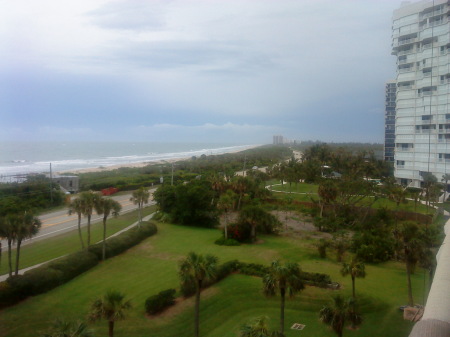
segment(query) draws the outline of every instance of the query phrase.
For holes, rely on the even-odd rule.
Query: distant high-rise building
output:
[[[396,90],[397,84],[395,80],[386,82],[385,91],[385,95],[386,99],[385,104],[385,134],[384,151],[384,155],[385,161],[394,163],[395,141],[395,118],[396,110],[395,112],[396,96]]]
[[[450,0],[427,0],[413,3],[407,3],[394,11],[392,29],[392,54],[397,57],[397,78],[395,134],[395,176],[399,182],[406,185],[420,187],[423,183],[423,177],[431,173],[440,181],[443,175],[450,171],[450,39],[449,20]]]
[[[284,144],[284,140],[282,135],[274,135],[273,138],[273,144],[275,145]]]

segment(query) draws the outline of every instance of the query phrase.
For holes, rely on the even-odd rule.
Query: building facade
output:
[[[397,59],[395,137],[395,178],[404,185],[419,187],[423,184],[423,177],[431,173],[440,181],[443,175],[450,172],[450,28],[449,18],[450,12],[450,0],[428,0],[404,4],[393,13],[392,38],[392,53]]]
[[[395,143],[395,119],[396,111],[395,107],[396,101],[396,91],[397,85],[396,81],[392,80],[387,82],[385,88],[385,98],[386,96],[385,105],[385,131],[384,154],[384,158],[386,162],[394,163]]]

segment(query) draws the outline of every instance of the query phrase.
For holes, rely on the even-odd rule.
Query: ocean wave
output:
[[[79,158],[64,159],[48,161],[38,161],[14,160],[7,164],[0,166],[0,175],[8,175],[32,173],[48,173],[50,170],[50,163],[53,172],[76,170],[91,168],[141,163],[146,162],[150,163],[155,162],[173,159],[177,159],[190,158],[194,156],[209,155],[215,155],[244,150],[257,145],[242,145],[240,146],[228,146],[216,148],[211,148],[193,149],[186,151],[173,151],[162,153],[157,153],[153,152],[144,154],[137,154],[118,156],[113,156],[92,158],[88,159]]]

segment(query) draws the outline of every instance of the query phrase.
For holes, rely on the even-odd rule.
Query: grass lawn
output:
[[[290,198],[293,200],[300,201],[311,202],[311,199],[318,200],[317,189],[318,191],[318,185],[304,183],[292,184],[291,188],[287,183],[283,185],[276,185],[271,188],[277,198]],[[402,211],[415,212],[427,214],[427,207],[419,202],[416,206],[412,200],[407,200],[407,202],[399,204],[398,210]],[[396,210],[397,208],[396,203],[386,198],[380,198],[371,206],[374,208],[386,208],[392,210]],[[372,203],[373,199],[368,197],[368,205]],[[434,209],[430,207],[429,213],[434,214]]]
[[[80,250],[81,246],[77,230],[75,230],[43,240],[36,241],[21,247],[20,254],[20,262],[19,269],[25,268]],[[121,215],[116,218],[112,217],[108,218],[107,223],[107,237],[119,231],[137,221],[138,216],[136,210],[128,213]],[[103,239],[103,226],[101,221],[91,225],[91,242],[95,243]],[[0,266],[0,275],[8,274],[7,251],[7,247],[4,247],[2,263]],[[150,214],[156,210],[156,206],[150,206],[143,209],[143,216]],[[87,235],[87,229],[83,226],[82,231],[84,240],[86,243]],[[16,249],[12,251],[13,269],[15,265]]]
[[[159,224],[157,234],[145,240],[141,244],[114,258],[108,260],[68,283],[45,294],[28,299],[20,304],[0,312],[0,336],[23,336],[36,335],[47,327],[57,316],[72,320],[85,318],[89,310],[90,303],[109,289],[116,289],[125,293],[134,306],[126,320],[116,324],[116,336],[188,337],[193,335],[193,297],[182,301],[161,315],[149,318],[144,315],[144,303],[146,298],[164,289],[180,287],[177,272],[179,262],[189,251],[214,254],[223,262],[233,259],[249,262],[268,264],[275,259],[298,262],[305,271],[329,273],[334,281],[340,282],[344,288],[339,291],[349,296],[351,292],[351,279],[340,275],[340,265],[332,258],[323,260],[318,258],[311,237],[298,237],[264,236],[259,244],[234,247],[217,246],[212,243],[221,235],[218,229],[206,229],[165,224]],[[200,336],[217,337],[237,337],[240,326],[258,315],[269,315],[272,329],[279,326],[279,298],[267,298],[262,295],[260,277],[233,275],[202,292]],[[356,279],[357,296],[361,299],[361,308],[364,321],[360,329],[355,331],[345,330],[344,336],[364,336],[407,337],[413,324],[403,320],[398,307],[407,301],[406,278],[403,264],[391,262],[383,264],[366,266],[367,275],[365,279]],[[286,302],[286,336],[335,336],[332,332],[318,320],[318,312],[336,291],[307,286],[300,294]],[[412,280],[416,303],[422,303],[424,274],[418,270]],[[107,336],[107,323],[103,321],[92,325],[96,336]],[[295,322],[306,324],[305,330],[301,332],[288,329]]]

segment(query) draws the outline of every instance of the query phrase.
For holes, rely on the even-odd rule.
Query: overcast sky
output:
[[[392,11],[400,6],[401,0],[205,0],[119,1],[83,0],[0,0],[0,140],[108,140],[258,143],[271,143],[273,134],[282,134],[287,138],[305,140],[383,142],[384,122],[384,83],[395,76],[395,57],[390,55]]]

